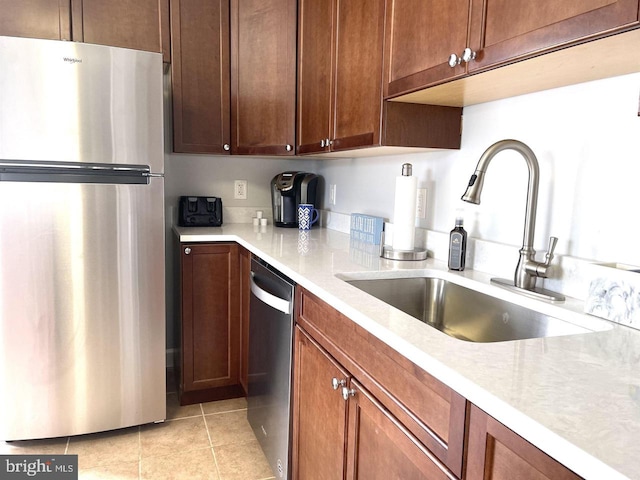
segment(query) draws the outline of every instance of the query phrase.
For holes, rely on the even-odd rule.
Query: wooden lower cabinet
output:
[[[349,479],[386,480],[390,478],[407,479],[441,479],[456,478],[370,393],[300,328],[296,326],[295,339],[295,353],[293,461],[293,479],[330,480],[344,478]]]
[[[339,364],[376,398],[379,403],[455,476],[461,477],[462,473],[466,403],[465,399],[370,333],[303,288],[298,287],[296,293],[297,324]]]
[[[471,405],[468,438],[467,465],[466,480],[510,480],[514,479],[523,480],[576,480],[581,478],[558,462],[534,446],[474,405]]]
[[[248,373],[249,369],[248,365],[249,351],[249,323],[250,291],[251,259],[251,253],[243,247],[239,246],[240,276],[240,319],[241,331],[240,335],[241,339],[240,354],[240,383],[246,393],[248,391]]]
[[[179,380],[180,404],[185,405],[241,396],[245,394],[240,382],[241,335],[240,268],[239,246],[234,243],[181,243],[180,248],[181,268],[181,344]]]
[[[349,383],[347,394],[349,395],[348,411],[347,460],[346,479],[373,479],[386,480],[390,478],[405,479],[448,479],[455,478],[426,448],[365,389],[353,378]]]
[[[293,479],[305,479],[330,480],[343,478],[345,463],[344,447],[345,441],[347,404],[342,398],[340,388],[334,389],[332,383],[334,377],[338,383],[348,381],[349,374],[340,366],[297,326],[295,332],[294,356],[293,443]]]
[[[544,480],[576,480],[580,477],[456,393],[305,289],[297,286],[293,389],[293,417],[292,476],[293,480],[386,479]]]

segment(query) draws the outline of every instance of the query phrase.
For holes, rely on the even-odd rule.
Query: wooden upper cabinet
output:
[[[386,0],[385,85],[385,97],[391,97],[462,75],[467,71],[463,64],[454,68],[449,66],[448,61],[451,54],[461,55],[467,45],[468,21],[471,0],[435,0],[431,1],[417,0]]]
[[[387,0],[386,23],[385,98],[391,98],[443,83],[468,74],[490,69],[610,34],[637,27],[639,22],[639,0],[542,0],[534,2],[526,0],[436,0],[428,2],[420,0]],[[462,60],[451,68],[449,60],[452,53]],[[466,48],[476,57],[463,57]]]
[[[70,0],[0,0],[0,35],[7,36],[38,38],[54,40],[71,40],[71,9]]]
[[[164,62],[169,62],[169,33],[168,0],[19,0],[0,0],[0,35],[60,40],[68,40],[163,53]]]
[[[598,36],[633,27],[638,25],[639,5],[638,0],[564,0],[560,3],[556,0],[541,0],[534,2],[526,0],[473,0],[470,27],[470,47],[478,52],[476,60],[469,63],[469,72],[511,61]]]
[[[469,425],[466,476],[466,480],[510,480],[514,479],[531,480],[579,480],[580,477],[475,406],[471,404]]]
[[[460,148],[461,110],[408,104],[389,106],[383,102],[383,86],[385,11],[385,0],[322,0],[318,1],[302,0],[300,4],[299,19],[298,100],[297,153],[348,152],[358,148],[378,147]]]
[[[329,146],[324,144],[331,137],[331,125],[332,105],[331,101],[333,72],[332,67],[333,20],[335,0],[299,0],[298,39],[298,83],[297,126],[296,131],[297,153],[306,153],[322,151],[329,151]]]
[[[231,153],[238,154],[267,155],[293,155],[295,151],[296,57],[296,36],[297,0],[231,0]]]
[[[171,8],[171,57],[173,105],[173,150],[179,153],[230,154],[230,97],[229,0],[172,0],[170,4]]]
[[[163,53],[164,61],[169,62],[169,33],[168,0],[71,0],[72,8],[72,24],[73,40],[97,44]]]
[[[384,0],[360,0],[356,1],[337,1],[337,10],[335,65],[335,83],[333,100],[334,122],[331,138],[333,142],[332,150],[380,144],[381,135],[382,97],[382,85],[381,81],[383,62],[384,20]]]

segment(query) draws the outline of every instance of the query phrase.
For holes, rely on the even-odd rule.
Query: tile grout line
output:
[[[218,479],[221,479],[221,477],[217,460],[214,450],[211,438],[210,431],[209,433],[206,417],[202,403],[199,403],[202,414],[203,419],[208,438],[209,439],[210,449],[213,459]]]
[[[141,480],[142,478],[142,458],[141,431],[141,426],[138,426],[138,450],[139,448],[138,457],[139,457],[138,464],[138,479]]]

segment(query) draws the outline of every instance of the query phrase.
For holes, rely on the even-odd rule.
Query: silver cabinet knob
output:
[[[332,387],[334,390],[338,390],[341,386],[345,386],[346,385],[346,381],[344,379],[342,380],[338,380],[336,377],[332,378]]]
[[[292,145],[288,144],[285,147],[286,151],[288,152],[292,151],[293,148]]]
[[[189,255],[191,252],[191,248],[187,247],[184,249],[184,253],[187,255]]]
[[[448,63],[451,68],[453,68],[459,65],[463,62],[468,63],[475,60],[477,53],[468,47],[463,50],[462,56],[458,56],[453,52],[449,57]]]
[[[323,138],[320,142],[320,146],[323,147],[325,147],[325,141]]]
[[[357,391],[353,389],[349,389],[346,387],[342,387],[342,396],[345,401],[346,401],[351,397],[355,396],[356,392]]]
[[[225,151],[229,151],[230,149],[230,145],[225,143],[223,146],[223,148]]]
[[[332,145],[333,142],[329,140],[331,139],[328,138],[326,139],[325,140],[325,146],[327,146],[328,148],[328,146]]]
[[[468,63],[471,61],[475,60],[476,56],[476,52],[471,49],[471,48],[468,47],[464,49],[461,59],[466,63]]]

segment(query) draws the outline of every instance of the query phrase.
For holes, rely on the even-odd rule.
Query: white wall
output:
[[[315,171],[323,176],[326,186],[323,202],[326,209],[342,213],[359,212],[382,216],[392,222],[395,176],[400,174],[402,162],[411,162],[420,187],[427,189],[427,218],[420,221],[420,227],[446,232],[452,229],[457,208],[465,208],[465,227],[473,237],[520,246],[522,241],[527,175],[526,166],[519,154],[507,151],[498,154],[488,168],[481,204],[477,206],[462,202],[460,198],[481,154],[496,141],[508,138],[520,139],[532,148],[540,163],[540,184],[535,249],[546,252],[549,235],[559,237],[556,253],[589,259],[640,265],[640,250],[635,247],[640,237],[640,119],[639,115],[640,74],[633,74],[464,108],[462,147],[459,151],[435,152],[390,157],[324,160],[316,163]],[[329,207],[328,190],[329,184],[337,184],[337,203]]]
[[[303,170],[311,168],[312,163],[309,159],[292,158],[288,159],[278,158],[261,158],[238,156],[213,156],[169,154],[165,156],[165,169],[166,173],[165,196],[167,206],[177,206],[179,196],[184,195],[213,196],[222,197],[223,207],[244,208],[259,208],[270,207],[271,202],[269,186],[272,178],[278,173],[289,170]],[[234,180],[248,180],[247,200],[237,200],[233,198],[233,190]]]

